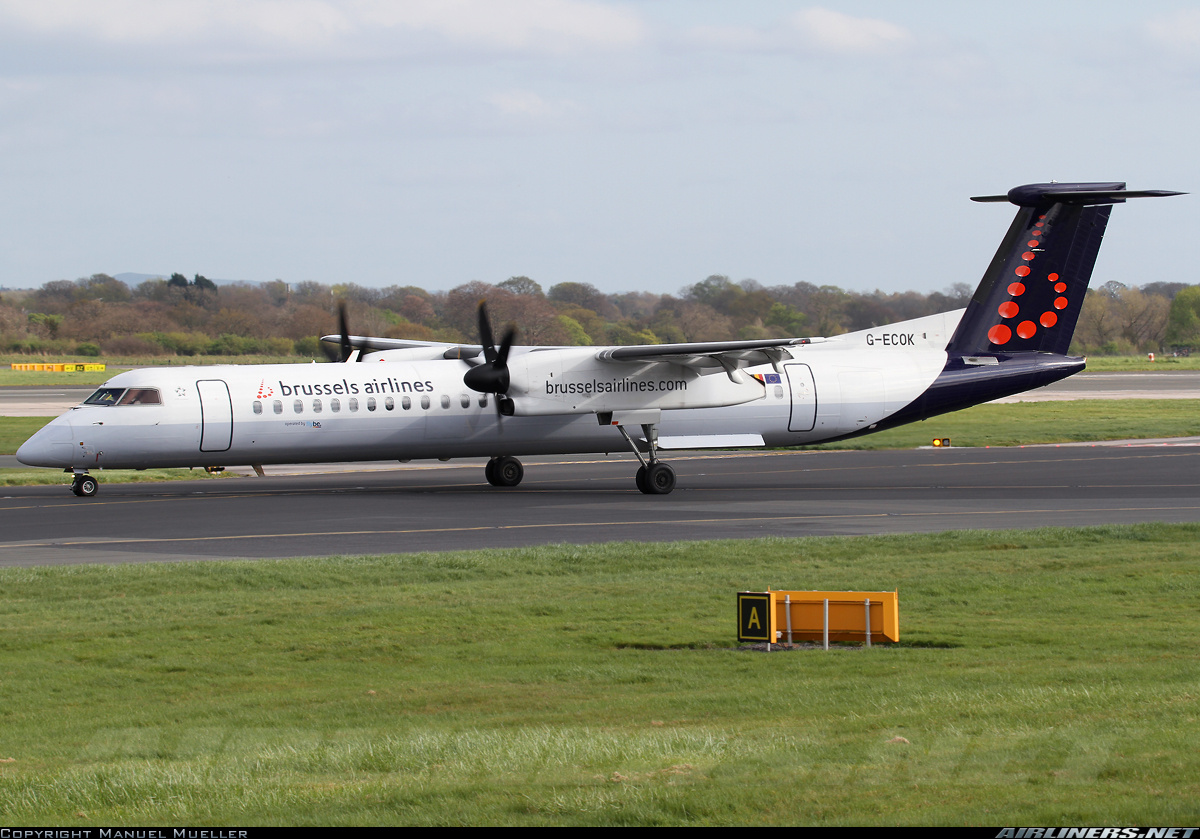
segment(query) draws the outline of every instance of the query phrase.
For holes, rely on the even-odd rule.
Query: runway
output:
[[[633,457],[526,458],[526,480],[516,489],[496,489],[483,482],[482,462],[349,473],[152,484],[103,485],[96,498],[76,498],[63,487],[21,487],[0,489],[0,566],[395,553],[569,543],[872,534],[970,529],[1200,521],[1200,445],[1137,445],[856,452],[840,451],[729,453],[671,457],[679,478],[674,494],[646,497],[633,488]]]

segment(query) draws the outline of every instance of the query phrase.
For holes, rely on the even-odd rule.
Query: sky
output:
[[[1124,181],[1132,188],[1200,191],[1200,8],[1184,2],[826,2],[658,0],[0,0],[0,287],[23,288],[100,273],[197,273],[228,280],[414,285],[434,290],[524,274],[543,285],[586,281],[605,291],[673,293],[714,273],[774,286],[804,281],[862,291],[937,291],[959,282],[977,283],[1009,223],[1014,207],[967,201],[1032,181]],[[1133,201],[1115,209],[1092,283],[1200,282],[1200,195]]]

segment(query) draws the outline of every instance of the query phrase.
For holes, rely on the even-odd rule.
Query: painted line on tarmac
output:
[[[472,526],[468,527],[296,532],[183,537],[43,541],[0,544],[0,548],[59,548],[181,543],[243,541],[261,539],[402,535],[566,528],[607,528],[637,526],[690,526],[698,524],[838,520],[852,519],[915,518],[939,516],[1005,516],[1009,515],[1134,512],[1153,512],[1160,511],[1179,512],[1200,510],[1200,505],[1169,506],[1059,509],[1038,508],[1021,510],[980,511],[976,510],[854,514],[819,514],[815,515],[705,518],[699,519],[605,521]]]

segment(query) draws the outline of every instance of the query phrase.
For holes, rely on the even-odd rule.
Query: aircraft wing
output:
[[[444,350],[443,358],[474,358],[482,353],[482,345],[470,345],[403,339],[398,339],[364,336],[347,336],[349,345],[363,353],[394,350],[419,349]],[[341,343],[341,335],[325,335],[319,340],[336,345]]]
[[[724,342],[690,343],[628,346],[603,349],[596,354],[597,359],[605,362],[628,363],[665,363],[696,369],[702,374],[724,370],[732,381],[741,382],[739,369],[771,362],[778,373],[780,361],[792,357],[786,348],[823,342],[824,338],[782,338]]]

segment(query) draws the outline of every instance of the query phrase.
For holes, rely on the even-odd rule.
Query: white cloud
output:
[[[1200,56],[1200,10],[1189,9],[1152,18],[1145,25],[1146,32],[1152,39],[1176,51]]]
[[[362,21],[397,29],[431,32],[455,42],[517,50],[535,49],[539,51],[564,52],[577,47],[624,48],[635,46],[645,37],[645,27],[640,18],[626,9],[584,0],[428,0],[410,0],[400,3],[389,0],[360,0],[352,5]]]
[[[639,44],[646,34],[641,18],[625,8],[584,0],[273,0],[7,0],[0,0],[0,28],[21,29],[50,37],[65,36],[122,45],[187,44],[198,47],[225,43],[254,44],[271,49],[317,48],[370,54],[404,45],[407,38],[432,35],[450,43],[476,48],[558,54],[581,48],[620,49]]]
[[[693,44],[712,49],[737,52],[756,51],[777,47],[769,32],[758,28],[743,26],[696,26],[685,32],[685,39]]]
[[[879,19],[854,17],[838,12],[814,6],[796,13],[791,18],[791,23],[804,39],[813,46],[830,52],[846,54],[872,54],[890,51],[906,45],[913,39],[906,28]]]
[[[543,117],[551,115],[557,110],[556,106],[536,93],[524,90],[512,90],[492,95],[487,101],[504,114],[512,116]]]
[[[175,0],[169,3],[150,0],[107,0],[99,3],[86,0],[0,0],[0,14],[12,24],[50,36],[69,34],[104,42],[123,44],[151,44],[159,42],[191,42],[229,35],[287,44],[307,44],[346,34],[352,23],[332,4],[318,0],[296,0],[292,2],[277,0]]]

